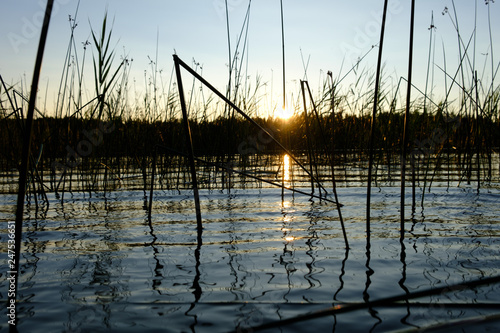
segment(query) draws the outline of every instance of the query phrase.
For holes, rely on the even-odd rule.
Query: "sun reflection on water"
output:
[[[287,154],[285,154],[283,158],[283,165],[284,173],[283,178],[284,176],[284,181],[290,181],[290,156]]]

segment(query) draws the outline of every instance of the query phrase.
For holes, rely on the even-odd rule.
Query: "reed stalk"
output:
[[[380,76],[382,64],[382,57],[384,38],[387,12],[388,0],[384,0],[384,5],[379,44],[379,49],[375,82],[373,109],[372,113],[370,129],[369,146],[369,161],[368,170],[367,191],[366,216],[366,226],[367,238],[370,234],[370,216],[371,194],[372,176],[373,160],[374,138],[376,117],[378,105],[379,99],[378,101],[379,94]]]
[[[151,175],[150,190],[149,197],[148,214],[148,218],[150,222],[151,220],[152,210],[153,200],[154,186],[156,170],[157,158],[157,147],[155,146],[153,157]]]
[[[107,11],[104,16],[100,36],[92,29],[92,36],[97,53],[97,56],[93,58],[93,62],[96,96],[98,97],[99,109],[97,119],[101,119],[105,110],[105,106],[108,106],[108,120],[113,118],[106,99],[109,92],[111,92],[116,82],[115,80],[119,74],[122,67],[124,66],[125,62],[123,61],[112,71],[112,66],[115,55],[114,50],[110,49],[110,45],[112,33],[112,28],[107,32]],[[93,115],[90,115],[91,120]]]
[[[199,197],[198,186],[195,163],[195,159],[194,154],[191,134],[191,130],[189,124],[187,109],[185,104],[183,87],[181,74],[180,69],[180,60],[175,54],[173,57],[176,71],[177,83],[178,90],[182,111],[184,128],[186,140],[186,144],[188,149],[189,155],[189,161],[191,172],[191,179],[193,186],[194,198],[197,223],[197,234],[198,244],[201,244],[202,238],[202,232],[203,228],[202,226],[201,209]]]
[[[431,62],[432,44],[433,36],[433,32],[435,29],[433,11],[431,14],[431,21],[429,29],[430,33],[429,41],[427,67],[426,77],[425,88],[424,98],[423,111],[425,114],[427,111],[427,105],[426,105],[428,93],[428,85],[430,68]],[[431,81],[431,85],[432,87],[432,83]]]
[[[286,73],[285,52],[285,37],[283,7],[283,2],[284,1],[280,0],[281,18],[281,28],[282,50],[282,75],[283,97],[283,107],[282,105],[283,110],[286,110]]]
[[[9,304],[15,304],[17,296],[19,272],[19,266],[22,241],[24,206],[24,199],[26,191],[27,182],[28,164],[31,153],[30,149],[32,138],[32,131],[34,114],[39,81],[42,63],[52,11],[54,0],[48,0],[47,3],[40,38],[34,69],[27,115],[23,142],[21,166],[19,172],[19,180],[15,226],[15,248],[14,269],[11,270],[14,272],[14,282],[15,286],[13,295],[9,294]],[[10,332],[17,331],[15,325],[9,325]]]
[[[158,67],[158,45],[148,68],[152,76],[144,75],[148,85],[146,96],[136,92],[136,105],[127,98],[128,64],[107,66],[115,53],[112,49],[110,25],[103,22],[104,31],[92,32],[92,44],[96,44],[93,58],[97,100],[82,106],[87,43],[84,47],[83,58],[77,50],[74,35],[76,14],[70,20],[71,34],[60,86],[54,123],[34,124],[34,130],[42,131],[50,125],[50,135],[42,137],[43,153],[26,190],[43,195],[44,167],[48,158],[52,162],[61,160],[57,156],[66,156],[65,145],[75,146],[83,138],[82,131],[92,126],[90,120],[113,118],[123,124],[122,132],[113,134],[84,164],[57,174],[62,179],[56,179],[55,170],[50,175],[50,187],[58,193],[82,189],[91,194],[112,183],[113,170],[125,156],[135,156],[122,161],[122,168],[140,169],[145,189],[148,181],[154,142],[183,150],[177,139],[182,132],[181,111],[176,92],[169,87],[167,99],[163,106],[162,99],[166,94]],[[430,31],[425,91],[409,83],[413,90],[423,95],[411,101],[412,109],[419,110],[423,106],[425,117],[416,112],[407,119],[408,137],[423,139],[432,137],[432,130],[443,126],[447,135],[446,141],[432,148],[433,153],[414,160],[412,179],[413,189],[423,181],[423,193],[428,192],[433,181],[448,160],[448,187],[453,178],[451,164],[457,155],[463,178],[469,181],[479,179],[483,184],[491,178],[494,149],[499,144],[495,134],[498,129],[498,88],[493,87],[498,67],[492,67],[492,80],[481,80],[470,50],[478,35],[474,30],[468,44],[462,38],[465,30],[459,29],[457,12],[452,9],[450,19],[457,33],[460,52],[457,73],[449,75],[444,64],[446,98],[438,106],[433,100],[431,71],[432,43],[435,38],[434,31]],[[309,109],[313,104],[317,122],[309,111],[307,129],[299,120],[299,116],[290,119],[285,131],[273,134],[277,140],[296,150],[307,151],[310,160],[307,173],[318,179],[318,164],[323,156],[319,152],[330,147],[330,143],[325,143],[323,125],[334,139],[336,152],[343,155],[342,165],[347,185],[349,164],[358,159],[363,164],[367,159],[359,151],[366,142],[369,133],[373,152],[371,167],[373,171],[368,186],[377,185],[382,178],[378,171],[382,165],[388,167],[388,177],[390,182],[394,168],[394,158],[400,150],[403,118],[400,113],[403,109],[398,100],[399,86],[404,77],[399,80],[392,104],[388,105],[384,101],[387,94],[381,87],[386,87],[381,68],[379,77],[362,66],[363,58],[372,51],[373,47],[335,84],[335,93],[324,84],[322,94],[314,98],[310,95]],[[190,113],[192,135],[197,151],[212,157],[219,154],[218,163],[241,163],[242,168],[258,168],[251,158],[236,157],[238,144],[254,133],[251,128],[252,124],[232,110],[229,104],[214,102],[214,94],[207,96],[193,84]],[[228,31],[230,78],[230,90],[225,96],[251,117],[261,107],[259,96],[261,86],[258,80],[253,93],[247,85],[244,57],[248,51],[249,10],[235,45],[230,44]],[[11,110],[5,111],[1,123],[2,157],[8,159],[7,166],[15,165],[24,129],[16,127],[16,121],[23,117],[24,104],[28,101],[23,92],[28,90],[22,81],[20,91],[7,87],[1,92],[3,100],[12,95]],[[214,186],[220,188],[220,170],[226,175],[222,186],[231,186],[235,180],[225,168],[209,167],[207,171]],[[442,124],[441,112],[451,117],[455,111],[462,120],[458,133],[448,122]],[[183,177],[189,178],[189,169],[179,165],[179,180],[167,180],[168,186],[181,189]],[[284,128],[277,120],[261,118],[258,122],[265,128]],[[372,122],[364,112],[375,99],[379,100],[373,105],[377,110]],[[338,84],[348,75],[354,76],[354,84],[342,87]],[[256,154],[274,153],[279,147],[274,143]],[[451,94],[458,87],[460,95],[459,103],[453,104]],[[487,72],[493,51],[485,60],[483,75]],[[173,168],[184,162],[183,157],[171,160]],[[164,172],[162,158],[158,157],[158,174]],[[325,106],[331,95],[335,107]],[[284,47],[284,24],[282,15],[282,47]],[[365,171],[359,171],[359,178],[366,179]],[[332,150],[331,164],[335,164],[335,154]],[[373,83],[378,83],[378,91],[374,93]],[[119,72],[110,85],[115,69]],[[490,24],[490,50],[492,46],[492,33]],[[470,69],[477,73],[470,79]],[[306,133],[309,140],[299,140]],[[210,145],[202,141],[210,137]],[[201,66],[196,65],[196,71],[201,72]],[[305,75],[308,66],[303,62]],[[293,104],[291,98],[283,102]],[[160,84],[164,92],[160,96]],[[447,84],[450,77],[454,83]],[[88,171],[99,172],[98,176]],[[107,77],[101,82],[107,70]]]
[[[304,115],[304,120],[306,131],[306,135],[307,147],[309,162],[309,171],[312,176],[313,174],[313,169],[312,171],[313,163],[312,155],[311,142],[311,135],[309,127],[309,119],[307,111],[307,105],[306,100],[305,87],[306,81],[300,81],[303,99]],[[311,177],[311,193],[314,194],[314,178]]]
[[[412,79],[413,55],[414,31],[415,7],[415,0],[412,0],[411,5],[410,31],[409,54],[408,74],[408,78],[406,102],[406,107],[404,120],[403,137],[402,142],[401,165],[401,195],[400,212],[401,216],[400,231],[400,239],[403,240],[404,239],[405,227],[404,223],[405,221],[405,197],[406,165],[406,156],[408,137],[408,121],[410,114],[411,97]]]
[[[477,71],[474,72],[475,88],[475,93],[476,97],[475,102],[475,118],[476,116],[475,123],[475,134],[476,152],[476,156],[477,178],[477,190],[479,193],[481,179],[480,172],[481,168],[480,167],[480,149],[481,145],[480,130],[479,126],[480,122],[479,107],[479,99],[478,84]]]
[[[337,210],[339,214],[339,218],[341,223],[343,234],[346,246],[346,259],[348,255],[349,245],[347,237],[343,218],[341,210],[341,206],[338,199],[335,171],[335,125],[335,86],[333,81],[332,72],[327,72],[330,79],[331,87],[331,107],[332,129],[331,154],[327,154],[327,156],[331,156],[330,158],[330,162],[332,177],[332,189],[334,194],[334,198],[337,206]],[[329,149],[325,138],[325,149]],[[318,121],[319,123],[319,116]]]
[[[313,312],[263,324],[249,328],[246,330],[254,332],[267,330],[305,321],[334,315],[337,314],[350,312],[364,309],[368,309],[376,307],[382,307],[399,302],[404,301],[437,295],[464,289],[464,288],[471,289],[481,286],[500,283],[500,276],[492,276],[494,277],[483,278],[475,280],[463,282],[455,285],[438,287],[410,293],[405,292],[404,294],[382,298],[372,301],[347,304],[334,306]],[[428,304],[429,308],[435,307],[435,304]],[[498,316],[497,316],[490,318],[498,321]]]

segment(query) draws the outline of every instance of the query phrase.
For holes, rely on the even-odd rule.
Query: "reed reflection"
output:
[[[305,263],[306,267],[308,268],[308,272],[303,277],[308,281],[309,285],[308,289],[317,288],[321,288],[322,284],[319,278],[319,274],[325,271],[325,268],[318,265],[318,249],[321,245],[323,251],[325,247],[322,243],[317,231],[318,225],[319,213],[314,202],[311,201],[310,205],[310,209],[307,213],[309,224],[307,231],[307,239],[306,244],[308,248],[305,253],[309,258],[310,256],[310,261]],[[304,299],[308,300],[305,296]]]
[[[406,260],[406,248],[403,240],[401,238],[400,243],[401,245],[400,260],[402,264],[402,276],[398,283],[401,288],[409,298],[410,295],[410,290],[405,286],[406,278],[406,271],[407,267]],[[406,298],[405,302],[407,311],[407,314],[402,318],[401,318],[400,322],[405,325],[414,327],[419,328],[419,326],[409,323],[408,320],[411,314],[409,301]]]
[[[288,287],[282,297],[285,302],[290,302],[287,298],[290,293],[292,289],[291,275],[296,271],[295,265],[294,264],[295,260],[295,256],[294,251],[288,247],[293,247],[293,241],[295,238],[292,234],[292,226],[293,218],[292,214],[289,210],[292,206],[291,202],[288,201],[283,203],[282,210],[282,226],[281,230],[283,233],[284,246],[282,254],[279,257],[279,264],[283,266],[285,269]],[[279,310],[277,308],[277,313]]]
[[[250,278],[251,274],[247,267],[249,260],[241,254],[239,245],[241,239],[238,234],[242,232],[240,225],[237,220],[236,214],[238,211],[239,207],[233,195],[228,195],[227,197],[220,200],[219,202],[218,209],[225,212],[225,214],[229,219],[224,234],[228,236],[227,244],[224,248],[227,258],[227,264],[230,270],[229,274],[232,278],[229,289],[230,293],[234,295],[234,300],[251,299],[253,285]],[[244,207],[250,204],[245,201],[240,205]]]
[[[197,246],[194,253],[195,257],[195,275],[191,289],[193,290],[192,293],[194,296],[194,300],[191,304],[189,309],[185,313],[186,317],[193,317],[193,321],[189,327],[193,333],[196,331],[195,328],[198,323],[198,316],[194,310],[194,314],[190,314],[195,308],[199,301],[202,295],[202,289],[200,285],[200,258],[201,242],[198,242]]]
[[[22,277],[23,281],[19,283],[19,288],[28,291],[27,293],[18,293],[16,296],[19,301],[17,308],[17,314],[21,321],[26,318],[33,317],[37,315],[35,308],[30,302],[36,302],[37,293],[32,290],[37,290],[37,276],[42,270],[38,268],[38,264],[42,259],[46,252],[49,241],[39,241],[38,232],[43,232],[46,221],[37,219],[38,213],[38,206],[35,206],[35,219],[32,220],[26,219],[27,229],[25,236],[26,240],[24,244],[23,257],[25,261],[21,266],[23,271]],[[9,325],[9,332],[13,332],[18,333],[16,325]],[[25,212],[30,216],[30,209],[28,208]],[[10,289],[6,287],[4,290]]]
[[[340,285],[333,297],[333,301],[338,301],[337,296],[343,288],[344,286],[343,276],[345,275],[345,265],[348,259],[349,253],[349,247],[346,247],[344,260],[342,260],[341,269],[341,274],[339,275],[339,279]],[[337,324],[337,314],[333,314],[334,320],[334,322],[332,332],[335,332]]]
[[[348,259],[349,255],[349,248],[346,248],[345,255],[344,259],[342,260],[341,269],[341,274],[339,275],[339,279],[340,285],[338,289],[335,293],[333,299],[336,301],[338,301],[337,296],[343,288],[344,287],[344,283],[343,278],[346,272],[345,271],[345,265]]]
[[[151,215],[148,215],[147,221],[148,219],[149,232],[152,239],[149,245],[153,251],[153,260],[155,261],[154,274],[152,285],[152,289],[156,291],[158,294],[162,294],[162,292],[159,288],[162,283],[163,278],[163,270],[164,266],[160,263],[160,259],[158,257],[160,252],[155,244],[158,238],[155,233],[155,232],[151,218]]]
[[[371,284],[371,276],[376,272],[370,267],[371,253],[371,247],[370,236],[368,232],[367,236],[366,255],[367,260],[365,266],[367,268],[366,273],[366,281],[365,288],[363,292],[363,299],[366,303],[370,303],[370,296],[368,290]],[[371,305],[367,307],[370,314],[376,321],[370,330],[370,332],[374,331],[377,326],[382,323],[381,319],[378,315],[378,313]]]
[[[70,261],[70,268],[59,271],[61,280],[65,284],[61,289],[61,298],[64,302],[78,305],[67,310],[68,321],[64,326],[73,328],[89,330],[96,327],[107,328],[111,325],[112,312],[122,312],[126,306],[125,300],[130,294],[128,281],[123,278],[124,266],[124,256],[119,246],[124,226],[116,222],[114,211],[121,208],[121,203],[105,197],[101,200],[90,202],[76,200],[72,203],[61,206],[61,213],[68,213],[67,208],[72,210],[67,216],[63,230],[68,230],[67,235],[56,245],[67,252],[66,260]],[[81,213],[75,218],[70,218],[72,211]],[[86,224],[97,219],[97,223]],[[86,218],[87,213],[90,219]]]

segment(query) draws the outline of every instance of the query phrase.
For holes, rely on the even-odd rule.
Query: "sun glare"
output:
[[[278,117],[285,120],[289,119],[293,114],[293,111],[288,108],[289,107],[285,107],[278,111]]]

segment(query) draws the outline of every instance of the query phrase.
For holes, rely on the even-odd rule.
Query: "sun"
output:
[[[288,106],[284,107],[277,112],[277,116],[282,119],[286,120],[293,116],[293,111],[288,108]]]

